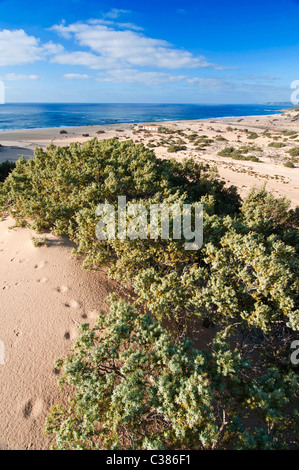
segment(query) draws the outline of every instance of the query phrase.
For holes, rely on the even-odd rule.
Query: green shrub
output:
[[[290,168],[295,168],[295,166],[293,162],[289,160],[288,159],[285,163],[284,161],[284,166]]]
[[[77,392],[66,409],[62,404],[53,407],[46,423],[46,434],[56,434],[56,450],[85,450],[106,449],[110,450],[217,449],[274,449],[285,448],[284,429],[285,411],[297,393],[297,380],[295,372],[289,371],[283,379],[275,367],[264,370],[262,376],[258,376],[248,360],[242,358],[239,350],[228,347],[224,335],[217,335],[210,352],[192,349],[190,340],[173,341],[171,337],[151,316],[142,314],[123,302],[113,303],[109,315],[101,315],[95,328],[91,331],[88,325],[81,325],[81,336],[76,342],[75,348],[64,361],[59,360],[55,367],[64,369],[61,384],[68,382]],[[297,418],[291,412],[287,424],[287,431],[291,433]],[[260,425],[255,431],[250,423],[251,419]]]
[[[252,131],[248,132],[247,138],[253,140],[257,139],[259,137],[257,133],[255,132],[250,132]]]
[[[218,153],[219,156],[229,157],[235,160],[244,160],[248,161],[259,162],[260,161],[258,157],[254,156],[246,155],[242,154],[245,152],[246,153],[249,151],[247,147],[241,147],[240,149],[236,149],[233,147],[226,147],[226,148],[219,152]]]
[[[184,145],[177,145],[173,144],[168,147],[167,152],[171,153],[175,153],[180,151],[187,150],[187,147]]]
[[[286,136],[293,137],[295,138],[298,135],[296,131],[283,131],[282,134]]]
[[[299,156],[299,147],[295,147],[291,149],[286,152],[289,153],[292,157],[296,157]]]
[[[287,145],[281,142],[273,142],[271,143],[270,144],[269,142],[268,147],[277,148],[282,148],[286,146]]]
[[[245,145],[247,146],[242,146],[238,149],[243,153],[247,153],[251,151],[258,152],[262,152],[263,150],[262,148],[257,146],[251,145]]]

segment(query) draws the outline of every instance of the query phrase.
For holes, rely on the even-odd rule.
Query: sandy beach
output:
[[[77,335],[77,323],[94,323],[98,312],[108,310],[104,300],[110,292],[118,290],[118,286],[107,278],[104,272],[90,272],[82,270],[80,261],[71,257],[72,244],[63,239],[47,234],[48,247],[34,247],[31,239],[33,232],[27,229],[8,229],[15,224],[10,217],[0,223],[0,294],[1,316],[0,339],[5,344],[5,364],[0,366],[1,399],[0,410],[0,449],[48,449],[50,442],[43,434],[44,421],[53,403],[59,399],[59,390],[57,384],[57,372],[54,365],[56,359],[66,354]]]
[[[31,237],[35,235],[32,230],[21,228],[9,229],[14,223],[11,218],[5,218],[0,224],[0,313],[1,317],[0,340],[5,344],[5,364],[0,366],[1,397],[0,412],[0,449],[47,449],[51,441],[43,435],[43,424],[52,404],[60,399],[57,383],[57,372],[54,367],[55,360],[67,353],[77,335],[76,325],[83,322],[94,323],[98,311],[107,310],[105,299],[110,292],[119,290],[119,285],[109,280],[105,272],[90,272],[82,270],[81,261],[71,256],[72,244],[65,239],[46,234],[49,246],[34,247]],[[132,139],[136,142],[142,142],[152,148],[158,157],[183,159],[192,157],[196,160],[217,166],[220,176],[229,185],[236,185],[241,195],[245,196],[251,187],[264,185],[277,196],[284,196],[291,200],[292,208],[299,204],[299,173],[298,162],[292,169],[283,165],[290,155],[286,151],[298,145],[298,138],[292,139],[282,132],[299,132],[299,122],[294,113],[279,115],[196,121],[164,122],[163,126],[172,131],[182,131],[186,149],[175,153],[167,152],[172,134],[163,134],[145,130],[133,124],[51,129],[46,129],[0,132],[0,162],[7,160],[15,161],[23,155],[27,159],[31,158],[36,147],[46,148],[52,141],[55,145],[64,146],[74,142],[84,142],[94,137],[101,139],[117,137],[121,140]],[[218,156],[218,152],[229,146],[238,148],[245,145],[259,148],[248,153],[257,157],[260,161],[236,160],[231,158]],[[205,149],[197,150],[189,137],[193,133],[213,141]],[[282,148],[268,147],[272,141],[285,143]],[[247,138],[254,133],[258,135],[253,141]],[[273,140],[273,136],[277,136],[279,140]],[[180,136],[175,134],[174,141]]]

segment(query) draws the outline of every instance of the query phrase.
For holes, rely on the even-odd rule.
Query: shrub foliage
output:
[[[218,178],[215,169],[187,160],[182,162],[158,159],[150,148],[127,141],[94,139],[82,145],[75,144],[62,148],[52,145],[45,151],[38,149],[33,160],[20,159],[15,169],[0,186],[0,203],[3,210],[10,210],[20,224],[25,220],[35,229],[66,235],[77,243],[76,253],[84,258],[84,267],[97,270],[104,264],[109,266],[111,276],[130,287],[133,294],[132,305],[112,302],[110,316],[100,316],[97,326],[91,331],[85,324],[71,354],[59,364],[63,370],[63,380],[74,386],[76,394],[64,410],[60,404],[52,410],[47,422],[47,431],[56,435],[57,447],[62,449],[121,448],[127,449],[182,448],[284,448],[296,439],[296,401],[298,392],[295,367],[290,362],[290,346],[299,331],[298,298],[298,214],[285,199],[276,199],[263,188],[253,189],[242,203],[234,187],[227,188]],[[105,201],[116,206],[119,195],[127,197],[128,204],[139,202],[147,206],[152,203],[204,203],[204,245],[200,251],[186,251],[182,240],[97,240],[95,236],[96,207]],[[195,341],[197,324],[212,328],[214,339],[207,349],[195,350],[187,338],[190,333]]]

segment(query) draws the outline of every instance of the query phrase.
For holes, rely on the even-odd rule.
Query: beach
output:
[[[0,366],[1,395],[0,414],[0,449],[47,449],[52,442],[43,435],[43,423],[52,405],[60,399],[56,370],[53,364],[57,358],[65,356],[77,336],[77,325],[82,322],[94,324],[98,311],[107,311],[106,298],[109,293],[115,291],[120,292],[120,285],[108,279],[106,271],[91,272],[82,269],[81,260],[72,257],[73,244],[64,238],[46,234],[48,246],[34,247],[32,240],[34,232],[27,228],[11,228],[15,223],[9,216],[0,222],[0,294],[1,316],[0,340],[5,344],[5,364]],[[159,123],[151,123],[57,128],[0,132],[0,163],[6,160],[15,161],[22,156],[27,159],[32,158],[36,147],[46,148],[51,144],[65,146],[73,142],[82,143],[94,137],[100,140],[118,137],[120,141],[130,139],[137,143],[142,143],[152,149],[159,158],[175,158],[180,161],[187,158],[217,167],[220,177],[228,186],[235,185],[241,196],[245,197],[252,187],[265,185],[277,197],[285,197],[290,200],[293,208],[299,204],[299,170],[298,163],[289,168],[284,165],[290,158],[289,150],[298,146],[298,136],[293,138],[299,130],[299,120],[293,111],[277,115],[188,121],[168,121],[160,125],[170,133],[162,133],[154,128]],[[228,147],[240,148],[245,146],[250,147],[245,155],[254,156],[256,161],[236,159],[217,154]],[[191,138],[193,133],[206,140],[207,146],[198,149]],[[179,139],[184,150],[168,152],[170,145],[178,144]],[[283,147],[268,145],[273,143],[283,143]]]

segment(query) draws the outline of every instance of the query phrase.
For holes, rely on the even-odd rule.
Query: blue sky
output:
[[[0,79],[6,84],[6,102],[127,102],[147,103],[254,103],[290,101],[290,82],[299,79],[299,43],[298,38],[299,0],[242,0],[152,1],[148,2],[135,1],[55,0],[48,2],[32,0],[27,4],[22,0],[0,0]]]

